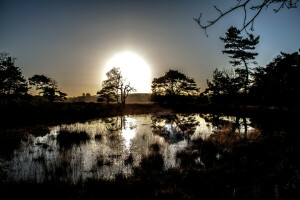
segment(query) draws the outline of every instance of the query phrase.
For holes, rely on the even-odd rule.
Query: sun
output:
[[[146,61],[141,57],[135,53],[131,52],[123,52],[117,54],[110,59],[106,64],[103,76],[103,80],[107,79],[106,74],[106,73],[114,67],[120,68],[121,73],[124,79],[125,77],[127,81],[128,82],[138,91],[135,92],[140,93],[149,93],[151,89],[151,72],[150,67]]]

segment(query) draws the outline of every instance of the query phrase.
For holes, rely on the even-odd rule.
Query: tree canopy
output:
[[[224,48],[226,49],[222,51],[222,52],[226,54],[229,54],[232,59],[230,62],[233,66],[244,66],[244,72],[240,71],[241,74],[244,74],[245,78],[244,90],[246,94],[247,93],[247,89],[249,82],[249,69],[248,65],[250,60],[254,60],[258,53],[252,51],[256,48],[255,47],[259,42],[259,36],[255,37],[251,34],[250,35],[249,33],[247,38],[243,38],[240,34],[241,32],[235,27],[231,26],[226,33],[225,37],[220,37],[220,38],[225,44]]]
[[[131,92],[135,92],[136,90],[137,89],[133,88],[127,80],[122,77],[120,69],[115,67],[110,70],[110,71],[106,73],[107,79],[103,81],[102,85],[102,89],[96,93],[99,95],[98,101],[104,101],[108,103],[111,101],[115,101],[119,103],[125,104],[126,100],[126,99]]]
[[[30,85],[35,86],[37,91],[38,89],[40,94],[48,100],[52,102],[55,101],[61,101],[66,99],[67,94],[62,92],[59,90],[56,82],[54,79],[47,77],[43,75],[34,75],[28,79],[30,80],[29,81]]]
[[[236,71],[238,70],[220,70],[216,69],[213,71],[213,75],[212,80],[207,80],[207,84],[208,88],[201,94],[202,98],[205,96],[210,103],[219,104],[234,104],[239,103],[240,97],[244,83],[243,81],[243,77]]]
[[[154,78],[152,82],[152,92],[153,100],[156,101],[160,101],[159,99],[173,98],[177,97],[193,97],[197,95],[198,95],[199,89],[193,79],[180,72],[177,70],[169,70],[169,71],[165,73],[165,75],[158,78]]]
[[[217,69],[213,72],[213,77],[211,81],[207,80],[208,87],[201,95],[202,98],[210,103],[217,104],[237,104],[244,103],[260,105],[269,105],[283,107],[294,106],[299,104],[300,100],[300,86],[299,82],[300,72],[300,56],[298,51],[290,54],[281,52],[281,54],[274,58],[273,61],[266,65],[266,67],[256,67],[250,75],[249,91],[246,96],[242,90],[244,83],[244,78],[239,69],[232,71],[225,70],[221,71]]]
[[[23,95],[27,94],[28,90],[28,85],[26,80],[23,76],[21,71],[20,68],[15,66],[14,59],[11,57],[6,53],[0,53],[0,94],[3,95]]]
[[[300,100],[300,86],[299,82],[300,70],[300,56],[298,52],[295,52],[290,54],[281,52],[281,54],[276,57],[264,68],[260,67],[256,68],[253,74],[253,82],[250,93],[254,96],[256,96],[257,100],[258,101],[269,104],[284,105],[294,105],[299,104]]]

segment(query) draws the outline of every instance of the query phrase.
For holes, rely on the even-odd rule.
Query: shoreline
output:
[[[52,125],[82,121],[101,118],[125,115],[146,114],[150,114],[163,112],[186,113],[212,113],[216,114],[221,113],[227,115],[251,116],[252,115],[261,113],[266,114],[275,114],[292,115],[300,113],[300,108],[286,109],[282,108],[280,109],[274,106],[255,106],[251,105],[247,106],[240,106],[230,105],[226,106],[220,105],[196,104],[182,104],[178,105],[166,104],[143,103],[115,104],[91,103],[79,102],[81,103],[65,103],[61,102],[47,103],[32,103],[4,103],[0,104],[1,116],[0,115],[1,124],[0,129],[6,129],[36,125]]]

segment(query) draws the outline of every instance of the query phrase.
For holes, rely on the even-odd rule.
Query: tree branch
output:
[[[220,19],[233,11],[242,7],[246,7],[246,6],[250,1],[251,0],[247,0],[246,2],[240,5],[239,5],[241,1],[239,1],[237,5],[234,7],[230,9],[223,13],[224,12],[221,12],[215,5],[214,7],[220,14],[215,20],[209,21],[208,20],[208,25],[202,25],[201,22],[202,13],[201,12],[199,18],[194,18],[194,19],[202,29],[204,29],[206,36],[208,37],[206,29],[213,25],[220,20]]]
[[[280,3],[280,6],[276,9],[272,9],[275,13],[279,12],[281,9],[286,8],[288,9],[293,8],[297,8],[297,4],[300,0],[265,0],[261,1],[257,4],[255,0],[238,0],[237,4],[229,9],[227,11],[223,12],[218,8],[215,5],[214,7],[219,14],[219,16],[213,20],[209,20],[207,21],[207,25],[204,25],[201,21],[202,13],[199,14],[201,15],[197,18],[193,18],[196,23],[204,30],[206,36],[208,37],[207,30],[208,28],[212,26],[216,23],[222,18],[232,12],[241,8],[243,8],[243,25],[240,30],[241,31],[245,30],[247,32],[246,28],[250,25],[251,25],[250,31],[251,29],[253,32],[254,22],[257,17],[261,12],[263,8],[267,8],[271,5]],[[250,10],[254,11],[255,10],[257,11],[256,12],[252,18],[248,21],[247,20]],[[254,3],[249,7],[250,2]]]

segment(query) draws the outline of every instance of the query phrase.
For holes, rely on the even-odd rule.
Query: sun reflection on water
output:
[[[175,115],[141,115],[121,116],[96,120],[84,123],[64,124],[52,127],[47,135],[36,137],[31,135],[27,141],[23,141],[19,149],[15,150],[14,157],[6,164],[11,166],[11,170],[8,174],[11,179],[22,180],[32,180],[41,181],[56,176],[75,182],[79,180],[91,177],[104,178],[113,178],[115,174],[122,173],[128,175],[132,172],[133,166],[138,166],[142,158],[150,153],[149,148],[152,144],[157,143],[161,146],[160,152],[163,156],[166,168],[177,166],[176,159],[176,152],[186,147],[191,139],[199,137],[204,139],[209,137],[218,127],[207,121],[198,114],[190,115],[185,115],[177,114]],[[66,130],[72,133],[84,132],[89,136],[88,140],[69,147],[64,147],[62,143],[57,142],[57,138],[62,130]],[[133,161],[131,166],[126,165],[124,161],[132,154]],[[231,123],[242,120],[234,118],[223,118]],[[243,127],[237,129],[242,135]],[[252,130],[249,126],[248,131]]]

